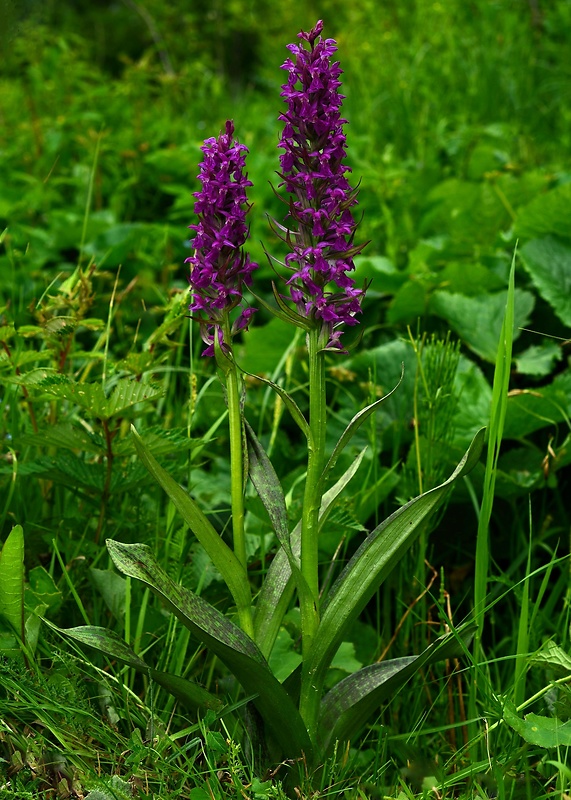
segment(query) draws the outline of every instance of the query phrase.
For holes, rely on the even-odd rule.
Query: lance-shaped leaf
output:
[[[302,574],[299,563],[299,552],[295,556],[291,547],[285,499],[281,485],[271,462],[262,447],[250,425],[245,422],[249,462],[249,473],[253,484],[268,513],[275,533],[286,557],[300,600],[306,599],[311,606],[311,594],[306,580]]]
[[[267,728],[286,753],[311,756],[312,745],[302,719],[290,696],[271,672],[264,657],[255,643],[237,626],[202,598],[171,580],[154,558],[149,547],[141,544],[125,545],[108,539],[107,547],[117,568],[125,574],[142,581],[161,597],[187,628],[221,660],[234,675],[247,694],[255,696],[254,702]]]
[[[311,431],[308,423],[299,407],[291,395],[285,389],[274,382],[268,379],[252,373],[240,368],[243,373],[271,387],[279,396],[289,411],[293,419],[309,442],[311,439]]]
[[[12,627],[21,640],[25,641],[24,612],[24,538],[22,526],[18,524],[12,528],[0,552],[0,614]]]
[[[101,627],[93,626],[86,626],[64,629],[58,627],[48,621],[43,621],[59,633],[83,644],[92,647],[148,676],[183,703],[192,708],[205,708],[220,711],[224,705],[220,699],[203,688],[188,680],[172,674],[159,671],[151,667],[122,639],[114,632]]]
[[[155,459],[133,426],[131,429],[138,456],[149,471],[165,491],[189,527],[208,554],[214,565],[222,576],[230,591],[238,609],[250,608],[251,596],[247,574],[230,547],[225,543],[196,503],[188,494]]]
[[[326,753],[338,742],[348,741],[360,730],[382,702],[389,698],[421,668],[434,662],[458,657],[464,654],[476,628],[473,623],[459,630],[441,637],[417,656],[404,657],[378,663],[365,667],[336,684],[322,700],[319,724],[319,738],[322,749]]]
[[[396,386],[388,393],[378,400],[358,412],[351,420],[343,432],[334,449],[322,473],[319,484],[319,490],[323,491],[326,480],[330,472],[335,465],[339,457],[344,449],[356,432],[372,413],[398,389],[402,381],[404,374],[404,365],[403,367],[400,379]]]
[[[454,482],[474,468],[479,459],[484,441],[485,429],[480,429],[457,468],[447,481],[405,504],[370,533],[352,557],[333,585],[323,607],[322,618],[311,649],[304,664],[304,675],[302,691],[302,708],[317,708],[326,672],[348,628],[358,616],[377,590],[418,536],[421,529],[421,524],[439,506],[450,491]]]
[[[276,554],[269,568],[257,601],[254,619],[256,641],[265,655],[269,656],[282,622],[283,617],[287,610],[294,590],[294,582],[289,561],[284,549],[280,548]],[[357,472],[366,451],[365,447],[337,482],[323,495],[319,515],[320,526],[327,517],[337,497]],[[299,560],[301,543],[301,525],[299,522],[290,535],[290,546],[294,558]]]

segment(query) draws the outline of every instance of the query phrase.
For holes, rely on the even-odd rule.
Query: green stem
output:
[[[232,356],[228,357],[222,353],[217,354],[217,362],[225,374],[229,424],[231,475],[231,495],[233,546],[234,552],[244,571],[244,578],[247,582],[247,561],[245,535],[243,450],[244,443],[242,413],[240,399],[240,384],[241,380],[236,365]],[[251,604],[246,607],[237,608],[242,629],[250,636],[254,636]],[[222,326],[224,342],[231,347],[230,323],[227,317]]]
[[[301,571],[309,588],[309,593],[301,608],[302,621],[302,644],[304,657],[309,652],[319,620],[318,611],[319,584],[318,577],[318,535],[319,513],[321,503],[320,480],[324,467],[325,440],[326,434],[326,402],[324,353],[320,352],[319,329],[309,331],[308,338],[309,380],[309,419],[310,435],[308,443],[308,462],[303,505],[301,535]]]

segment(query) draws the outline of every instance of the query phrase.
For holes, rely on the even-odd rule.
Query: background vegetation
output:
[[[273,275],[263,249],[281,255],[265,217],[284,215],[270,185],[277,183],[281,69],[286,44],[323,17],[326,35],[337,39],[342,62],[350,160],[364,215],[358,236],[369,243],[357,266],[359,281],[371,280],[357,348],[328,362],[331,441],[357,410],[396,385],[404,361],[404,382],[338,466],[340,473],[365,443],[370,444],[352,495],[338,508],[320,549],[325,573],[345,561],[371,527],[403,502],[448,476],[476,429],[489,423],[493,374],[513,252],[517,245],[514,343],[507,408],[490,531],[491,571],[482,656],[427,671],[385,708],[361,740],[327,766],[316,787],[325,795],[346,791],[347,797],[568,797],[570,604],[569,537],[571,375],[567,340],[571,323],[571,3],[515,0],[427,2],[217,0],[42,3],[0,0],[0,343],[1,407],[0,516],[2,542],[16,523],[24,529],[28,652],[23,655],[6,618],[0,642],[0,792],[7,797],[248,797],[280,797],[282,776],[254,774],[229,721],[197,719],[154,684],[90,652],[71,649],[39,616],[62,627],[87,623],[113,628],[156,668],[193,677],[212,691],[233,695],[225,675],[148,593],[112,571],[103,539],[147,542],[170,574],[222,607],[227,602],[216,573],[135,455],[128,424],[134,421],[159,460],[189,488],[224,536],[228,513],[227,435],[220,387],[188,320],[185,267],[201,143],[233,117],[238,137],[250,147],[252,256],[261,263],[256,291],[268,295]],[[373,660],[418,652],[450,623],[467,618],[473,606],[475,547],[484,464],[455,490],[452,501],[366,614],[338,655],[331,682]],[[305,403],[304,342],[262,310],[238,349],[245,370],[278,380]],[[248,418],[263,440],[286,487],[291,517],[299,510],[305,460],[299,439],[282,406],[254,379],[248,389]],[[273,544],[259,500],[247,497],[252,582],[264,571]],[[281,635],[275,665],[297,659],[295,615]],[[533,735],[528,711],[553,722],[547,740]],[[467,701],[476,680],[479,687],[472,715]]]

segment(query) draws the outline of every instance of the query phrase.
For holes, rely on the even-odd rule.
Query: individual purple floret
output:
[[[285,258],[285,265],[294,272],[289,280],[290,294],[299,315],[311,321],[321,320],[321,338],[327,349],[341,349],[341,325],[356,325],[355,315],[360,313],[364,290],[355,288],[355,282],[347,273],[354,269],[353,257],[361,251],[366,244],[354,245],[355,222],[350,209],[357,204],[357,190],[352,189],[345,175],[351,169],[343,163],[346,153],[346,142],[340,110],[344,96],[339,91],[341,70],[338,62],[330,61],[337,48],[335,40],[322,38],[323,21],[319,21],[311,31],[298,34],[303,44],[289,44],[288,48],[292,55],[281,67],[288,72],[288,79],[281,92],[289,108],[278,118],[286,123],[278,146],[285,152],[280,156],[282,185],[293,195],[289,205],[288,227],[281,237],[292,250]],[[276,232],[285,230],[275,223]]]
[[[202,337],[207,346],[202,355],[214,356],[214,335],[217,330],[221,346],[226,350],[230,343],[225,341],[222,326],[231,310],[240,305],[241,311],[230,327],[230,336],[247,327],[251,317],[256,309],[243,305],[243,287],[251,285],[253,272],[258,266],[242,248],[249,234],[245,217],[251,206],[247,201],[246,188],[253,185],[244,172],[247,147],[233,140],[234,126],[232,121],[227,121],[225,132],[218,137],[205,140],[203,147],[204,159],[200,166],[199,179],[203,188],[193,194],[196,199],[194,210],[199,222],[188,227],[196,231],[192,244],[196,252],[184,262],[191,264],[189,280],[192,292],[191,312],[198,312]]]

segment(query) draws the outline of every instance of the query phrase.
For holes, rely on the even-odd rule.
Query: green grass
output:
[[[0,541],[19,523],[25,536],[26,618],[39,637],[31,661],[0,654],[0,797],[179,798],[282,798],[297,783],[302,797],[389,798],[562,798],[570,795],[569,745],[534,742],[525,714],[569,724],[570,541],[571,381],[569,362],[571,231],[569,164],[569,3],[560,0],[544,8],[517,2],[345,4],[324,0],[310,9],[301,3],[215,3],[208,13],[147,0],[147,20],[127,3],[97,12],[50,4],[29,14],[10,2],[11,33],[0,41],[4,56],[0,80]],[[337,505],[318,551],[322,571],[333,579],[368,530],[434,479],[450,474],[474,432],[501,407],[506,419],[489,429],[496,448],[462,485],[364,614],[327,679],[332,684],[361,664],[418,653],[450,625],[458,625],[477,608],[482,626],[477,648],[458,661],[428,668],[388,703],[358,739],[311,776],[299,762],[266,774],[253,768],[242,699],[224,670],[144,588],[114,572],[102,542],[107,538],[148,543],[166,571],[224,611],[230,603],[216,572],[170,503],[137,459],[128,431],[132,422],[179,483],[186,484],[221,535],[227,534],[229,501],[228,438],[221,388],[187,318],[185,266],[200,145],[231,117],[250,150],[252,253],[261,263],[259,292],[269,297],[271,274],[262,247],[281,255],[264,216],[283,213],[268,183],[276,178],[280,71],[287,43],[320,16],[340,47],[353,178],[361,181],[362,239],[371,240],[357,267],[358,280],[371,279],[357,348],[327,362],[329,450],[353,414],[396,385],[405,363],[403,383],[339,459],[337,478],[368,443],[353,493]],[[37,615],[63,628],[88,623],[107,627],[126,640],[156,669],[190,677],[228,702],[225,717],[196,716],[146,677],[60,639]],[[240,366],[283,385],[305,411],[308,379],[303,339],[262,311],[237,348]],[[247,414],[285,486],[289,514],[298,517],[303,497],[303,450],[297,430],[273,393],[254,379],[248,382]],[[260,502],[251,490],[246,497],[246,540],[252,585],[258,588],[274,547]],[[513,352],[505,350],[502,383],[494,375],[515,244]],[[295,657],[300,621],[291,613],[283,629],[279,659]],[[17,650],[12,628],[1,623],[0,651]],[[46,368],[59,376],[49,388],[39,383]],[[115,393],[115,405],[102,407],[101,389]],[[123,396],[128,380],[148,395]],[[235,44],[248,36],[246,56]]]

